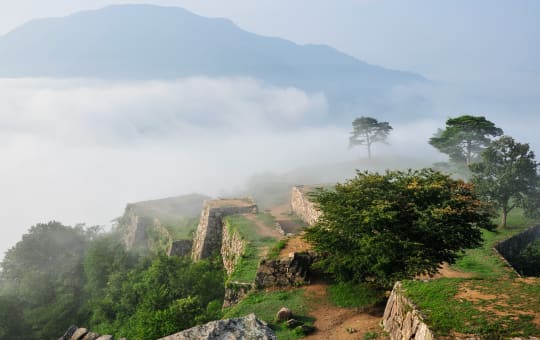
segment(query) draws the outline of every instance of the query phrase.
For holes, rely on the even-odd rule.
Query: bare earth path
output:
[[[314,308],[309,313],[312,317],[316,318],[314,325],[317,331],[304,339],[318,339],[322,340],[335,339],[363,339],[364,334],[371,332],[380,332],[379,323],[381,319],[383,311],[382,309],[370,311],[372,313],[363,312],[353,308],[344,308],[333,306],[328,300],[327,289],[329,285],[322,283],[315,283],[306,287],[306,297],[313,301]],[[346,329],[351,329],[356,332],[350,333]]]

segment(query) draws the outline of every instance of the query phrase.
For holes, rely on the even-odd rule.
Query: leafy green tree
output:
[[[306,238],[322,256],[317,266],[339,281],[370,282],[387,288],[397,280],[413,277],[422,273],[435,274],[443,262],[453,263],[462,250],[479,246],[482,240],[480,228],[492,229],[490,212],[476,196],[472,185],[429,169],[408,172],[390,171],[383,174],[358,172],[355,178],[336,186],[334,190],[321,190],[313,197],[322,214],[315,226],[307,230]]]
[[[540,178],[537,172],[537,165],[534,154],[527,143],[518,143],[510,136],[504,136],[492,142],[482,155],[481,162],[471,165],[470,168],[473,174],[472,181],[477,187],[480,194],[485,200],[493,204],[502,211],[501,227],[506,227],[508,213],[517,207],[522,207],[529,216],[537,215],[540,204]]]
[[[352,147],[358,145],[366,145],[368,153],[368,158],[371,159],[371,147],[373,143],[381,142],[386,143],[386,139],[393,128],[392,128],[388,122],[378,122],[376,118],[362,116],[353,120],[352,124],[353,130],[351,134],[349,146]]]
[[[83,287],[84,283],[84,274],[82,264],[89,237],[81,226],[74,228],[69,227],[57,222],[52,222],[45,224],[38,224],[32,227],[15,246],[8,250],[1,264],[2,270],[2,284],[4,288],[4,294],[15,298],[21,303],[24,322],[33,326],[25,330],[24,336],[28,339],[43,339],[56,338],[61,334],[72,324],[77,324],[83,320],[79,307],[84,301]],[[9,338],[17,336],[13,333]]]
[[[476,116],[465,115],[454,118],[447,119],[445,130],[439,130],[428,142],[441,152],[447,154],[453,163],[469,165],[478,160],[480,154],[487,147],[491,140],[491,137],[501,136],[504,132],[493,123],[482,116]]]

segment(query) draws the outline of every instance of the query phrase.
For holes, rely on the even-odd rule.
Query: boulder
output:
[[[78,328],[73,334],[70,339],[71,340],[82,340],[83,337],[88,333],[88,329],[84,328]]]
[[[277,312],[276,316],[276,320],[279,322],[283,322],[287,321],[292,318],[292,312],[289,308],[285,307],[283,307]]]
[[[258,319],[255,314],[250,314],[244,317],[213,321],[203,325],[198,326],[164,337],[158,340],[189,340],[193,339],[208,340],[234,340],[238,339],[249,340],[277,340],[277,337],[264,321]]]

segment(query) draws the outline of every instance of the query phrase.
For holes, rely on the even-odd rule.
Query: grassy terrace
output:
[[[435,332],[444,336],[454,336],[468,334],[482,335],[487,338],[540,335],[540,278],[519,278],[493,251],[494,244],[534,224],[534,221],[526,219],[518,210],[510,218],[507,229],[494,232],[484,232],[484,245],[480,248],[467,251],[464,255],[452,268],[472,275],[467,279],[452,279],[448,278],[428,281],[403,281],[405,292],[426,316],[426,321]]]
[[[267,251],[275,246],[279,242],[276,238],[268,236],[263,236],[258,231],[261,225],[269,228],[273,228],[274,220],[263,214],[258,214],[256,217],[258,223],[241,215],[226,216],[225,221],[226,225],[232,231],[236,231],[246,242],[244,253],[241,258],[234,271],[229,278],[230,281],[247,282],[253,282],[255,278],[256,272],[261,258]]]

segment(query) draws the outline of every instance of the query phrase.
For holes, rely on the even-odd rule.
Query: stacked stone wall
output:
[[[394,287],[388,300],[384,313],[382,324],[384,329],[389,335],[390,339],[395,340],[431,340],[436,339],[434,334],[424,322],[424,318],[420,312],[415,306],[403,293],[401,283],[397,282]]]
[[[509,238],[498,243],[495,247],[498,253],[502,256],[513,266],[513,261],[518,254],[523,250],[530,244],[540,237],[540,225],[538,225],[533,227],[529,228],[524,231]]]
[[[305,222],[311,226],[315,224],[321,214],[313,202],[309,199],[306,188],[305,186],[294,186],[291,191],[291,197],[290,202],[291,206],[291,210]]]
[[[204,201],[199,223],[193,243],[192,260],[197,261],[208,257],[217,252],[221,251],[223,235],[223,217],[230,215],[250,213],[257,213],[257,206],[251,201],[245,200],[245,204],[241,205],[226,206],[228,200],[223,200],[223,204],[220,204],[220,200]]]

